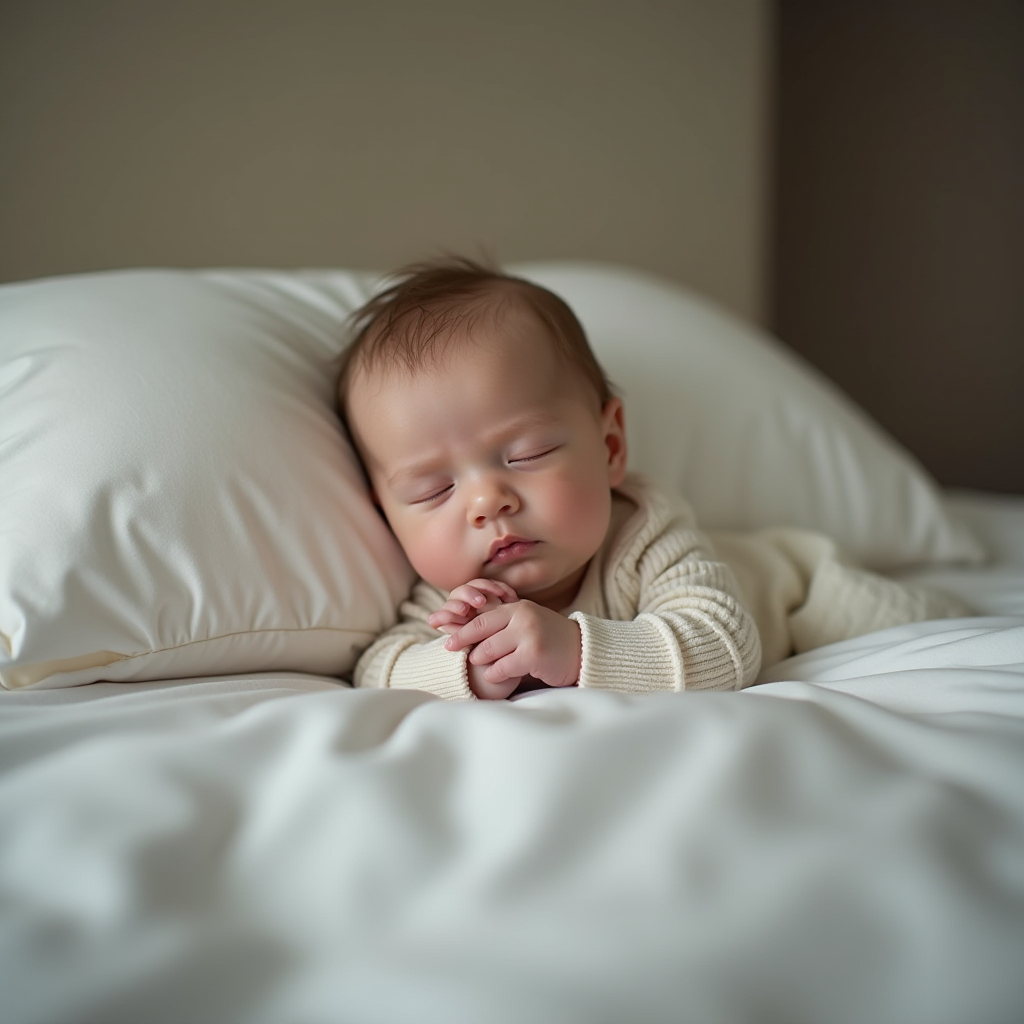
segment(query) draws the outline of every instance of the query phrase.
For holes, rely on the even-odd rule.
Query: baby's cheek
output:
[[[414,568],[420,577],[443,592],[448,593],[465,580],[454,582],[454,578],[451,573],[451,566],[429,557],[425,557],[417,559],[411,559]]]
[[[474,578],[477,573],[463,566],[458,547],[447,532],[437,528],[424,528],[408,532],[406,536],[399,535],[399,540],[418,575],[432,585],[446,593]]]
[[[610,495],[606,485],[596,486],[588,481],[589,485],[577,486],[566,490],[560,497],[557,512],[562,523],[570,527],[578,536],[581,543],[599,544],[603,541],[610,517]]]

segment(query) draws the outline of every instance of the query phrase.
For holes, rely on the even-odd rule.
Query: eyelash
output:
[[[430,504],[434,503],[452,489],[453,485],[448,486],[432,494],[413,502],[413,504]],[[551,448],[534,455],[522,458],[510,460],[509,464],[528,463],[538,460],[550,454],[556,450],[557,446]]]
[[[510,464],[535,461],[548,455],[555,451],[555,447],[550,448],[552,449],[545,450],[537,454],[523,458],[510,460]]]
[[[448,485],[448,486],[426,497],[413,502],[413,504],[428,504],[433,503],[452,489],[452,485]]]

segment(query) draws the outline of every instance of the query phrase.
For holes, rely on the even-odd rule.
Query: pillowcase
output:
[[[924,562],[984,559],[984,551],[965,527],[946,513],[936,484],[914,458],[820,373],[764,332],[725,313],[679,287],[642,272],[612,266],[530,262],[510,269],[560,294],[576,312],[601,363],[624,396],[631,468],[642,470],[688,500],[704,528],[743,529],[777,525],[799,526],[829,534],[865,566],[883,570]]]
[[[345,319],[371,292],[376,275],[343,272],[149,271],[103,273],[0,286],[0,682],[10,688],[287,670],[345,676],[363,646],[390,624],[414,577],[411,569],[368,496],[361,471],[334,415],[335,364],[345,342]],[[533,263],[511,269],[563,295],[583,322],[597,354],[625,395],[632,464],[689,499],[705,527],[806,526],[830,534],[867,565],[884,568],[931,561],[981,558],[981,549],[965,529],[946,515],[934,482],[905,452],[830,384],[769,337],[656,277],[613,266]]]
[[[370,500],[356,459],[343,436],[334,411],[335,361],[342,347],[344,318],[368,296],[367,280],[356,275],[138,271],[68,277],[0,287],[0,678],[6,688],[71,686],[101,679],[119,681],[277,670],[344,675],[376,633],[392,624],[414,573]]]

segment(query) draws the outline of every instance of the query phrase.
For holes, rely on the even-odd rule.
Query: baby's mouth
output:
[[[501,565],[518,559],[530,553],[537,545],[537,541],[531,541],[516,537],[506,537],[492,543],[486,565]]]

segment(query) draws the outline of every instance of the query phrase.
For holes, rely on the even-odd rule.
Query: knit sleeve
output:
[[[652,508],[646,522],[610,566],[609,586],[629,613],[605,619],[575,611],[570,617],[579,623],[582,636],[582,665],[579,686],[629,693],[677,690],[739,689],[751,684],[759,671],[761,655],[759,635],[753,619],[740,602],[738,585],[728,565],[718,561],[707,537],[695,528],[686,508],[673,510],[668,503]]]
[[[411,688],[425,691],[447,700],[476,699],[469,687],[466,664],[468,652],[451,652],[443,647],[445,637],[427,623],[428,615],[442,606],[444,600],[435,589],[420,581],[414,588],[410,597],[400,608],[400,622],[381,634],[361,656],[354,670],[353,682],[356,687],[396,688]]]

